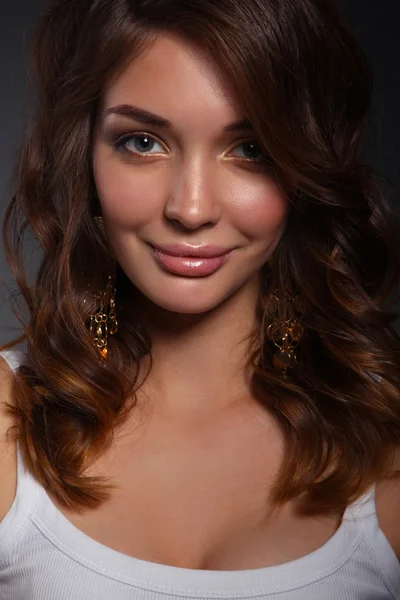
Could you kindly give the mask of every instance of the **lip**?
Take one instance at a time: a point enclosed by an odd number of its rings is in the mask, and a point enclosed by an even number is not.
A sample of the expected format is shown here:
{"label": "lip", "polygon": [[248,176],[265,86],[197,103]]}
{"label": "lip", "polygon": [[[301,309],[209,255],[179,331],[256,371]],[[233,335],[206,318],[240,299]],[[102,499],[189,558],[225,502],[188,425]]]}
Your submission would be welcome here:
{"label": "lip", "polygon": [[230,252],[233,249],[215,245],[191,246],[184,244],[168,244],[160,245],[150,244],[157,250],[169,255],[179,257],[213,258],[222,256]]}
{"label": "lip", "polygon": [[[221,254],[208,257],[203,256],[183,255],[170,254],[150,244],[149,244],[156,262],[166,271],[179,275],[194,277],[207,276],[217,271],[228,259],[233,250],[225,250],[224,254]],[[209,246],[207,248],[210,253],[221,252],[220,248]],[[169,246],[168,249],[177,252],[177,246]],[[206,247],[202,247],[200,251],[204,252]],[[183,249],[188,253],[188,246]],[[182,252],[182,246],[180,246],[179,252]],[[193,248],[189,249],[192,253]]]}

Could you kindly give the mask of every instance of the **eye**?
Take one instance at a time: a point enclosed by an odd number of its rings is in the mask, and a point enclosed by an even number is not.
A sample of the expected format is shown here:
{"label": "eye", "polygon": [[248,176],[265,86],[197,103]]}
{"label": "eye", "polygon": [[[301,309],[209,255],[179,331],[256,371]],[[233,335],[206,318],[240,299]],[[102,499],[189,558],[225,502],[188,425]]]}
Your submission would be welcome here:
{"label": "eye", "polygon": [[[117,151],[126,152],[141,157],[164,153],[164,150],[160,143],[152,136],[144,132],[139,132],[134,134],[127,134],[119,138],[114,142],[114,146]],[[241,155],[235,156],[244,162],[263,163],[267,162],[267,157],[263,152],[257,140],[246,140],[234,147],[239,149],[242,148]]]}
{"label": "eye", "polygon": [[259,144],[256,140],[247,140],[236,146],[235,148],[243,148],[243,155],[238,157],[241,159],[257,162],[264,162],[267,158],[263,152]]}
{"label": "eye", "polygon": [[[118,139],[114,144],[116,150],[122,151],[126,151],[132,154],[142,156],[152,154],[158,154],[164,151],[160,143],[155,140],[155,138],[145,133],[139,133],[135,134],[130,134]],[[155,152],[151,151],[156,148]],[[157,146],[162,149],[160,151]]]}

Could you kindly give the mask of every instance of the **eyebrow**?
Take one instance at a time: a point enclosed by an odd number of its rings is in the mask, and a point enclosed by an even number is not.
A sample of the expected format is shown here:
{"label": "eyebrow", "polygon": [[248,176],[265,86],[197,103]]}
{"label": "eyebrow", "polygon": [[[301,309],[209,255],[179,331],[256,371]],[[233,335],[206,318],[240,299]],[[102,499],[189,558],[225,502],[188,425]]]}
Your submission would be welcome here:
{"label": "eyebrow", "polygon": [[[150,112],[131,105],[124,104],[111,107],[104,111],[104,118],[111,114],[117,114],[152,126],[169,129],[173,127],[170,121]],[[253,130],[253,126],[249,120],[247,118],[234,122],[227,125],[223,128],[223,131],[228,133],[246,130]]]}

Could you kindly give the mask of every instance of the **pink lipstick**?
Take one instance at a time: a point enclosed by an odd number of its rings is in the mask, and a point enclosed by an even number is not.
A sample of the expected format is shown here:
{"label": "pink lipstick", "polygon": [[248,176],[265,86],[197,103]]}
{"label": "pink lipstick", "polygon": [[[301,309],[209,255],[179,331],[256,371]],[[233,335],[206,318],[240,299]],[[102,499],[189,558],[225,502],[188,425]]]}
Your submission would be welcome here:
{"label": "pink lipstick", "polygon": [[159,247],[151,245],[152,251],[157,263],[166,270],[175,274],[194,277],[201,276],[206,276],[215,272],[227,261],[232,249],[213,246],[192,247],[181,245],[174,245]]}

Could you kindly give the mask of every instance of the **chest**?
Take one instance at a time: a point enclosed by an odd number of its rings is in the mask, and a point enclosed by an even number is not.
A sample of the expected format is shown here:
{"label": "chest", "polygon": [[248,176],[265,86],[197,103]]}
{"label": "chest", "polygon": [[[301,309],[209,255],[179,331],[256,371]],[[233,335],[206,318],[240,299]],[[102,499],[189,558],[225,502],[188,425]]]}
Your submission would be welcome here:
{"label": "chest", "polygon": [[195,569],[228,570],[260,568],[293,560],[311,552],[322,545],[333,535],[340,523],[340,515],[329,517],[298,517],[292,503],[275,512],[271,510],[270,497],[271,488],[284,457],[283,439],[278,430],[270,421],[243,415],[223,423],[194,423],[178,424],[155,423],[136,439],[117,443],[91,473],[111,477],[119,487],[100,508],[80,515],[59,508],[74,525],[102,544],[139,559],[169,565]]}

